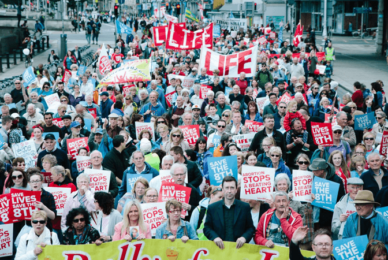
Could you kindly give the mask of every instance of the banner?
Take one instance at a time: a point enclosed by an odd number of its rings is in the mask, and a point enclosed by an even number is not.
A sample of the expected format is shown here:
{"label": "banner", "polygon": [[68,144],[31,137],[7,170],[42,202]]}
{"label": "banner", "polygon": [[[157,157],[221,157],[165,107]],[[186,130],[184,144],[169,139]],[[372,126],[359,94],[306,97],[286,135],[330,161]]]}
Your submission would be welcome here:
{"label": "banner", "polygon": [[263,111],[264,107],[264,105],[268,99],[267,97],[262,97],[260,98],[256,98],[256,103],[258,107],[259,112],[262,111]]}
{"label": "banner", "polygon": [[35,191],[30,191],[22,190],[11,188],[10,190],[11,198],[12,210],[10,213],[10,218],[13,222],[17,222],[23,220],[31,220],[31,216],[32,214],[36,209],[35,204],[36,202],[40,202],[41,198],[41,192]]}
{"label": "banner", "polygon": [[88,139],[88,137],[80,137],[82,138],[67,139],[66,142],[67,146],[67,150],[68,154],[72,156],[71,160],[75,160],[77,155],[78,155],[78,149],[81,147],[86,147],[88,151],[89,150],[88,143],[87,145]]}
{"label": "banner", "polygon": [[332,124],[330,123],[319,123],[311,122],[311,126],[312,136],[315,144],[317,145],[328,146],[332,146],[333,144],[333,135]]}
{"label": "banner", "polygon": [[89,169],[85,169],[85,173],[89,176],[90,180],[90,188],[96,191],[103,191],[108,192],[109,190],[110,181],[111,173],[109,170],[103,170]]}
{"label": "banner", "polygon": [[177,92],[176,91],[172,91],[174,92],[171,92],[165,95],[166,102],[169,108],[170,107],[172,106],[173,95]]}
{"label": "banner", "polygon": [[242,177],[240,193],[240,198],[258,200],[263,200],[268,199],[273,200],[271,195],[274,189],[275,169],[271,168],[259,167],[244,165],[242,165],[242,174],[241,172]]}
{"label": "banner", "polygon": [[[159,192],[159,198],[158,202],[165,202],[173,198],[183,203],[188,203],[190,198],[191,190],[191,188],[180,185],[173,183],[162,183],[162,185]],[[187,212],[186,211],[182,209],[181,218],[185,218]]]}
{"label": "banner", "polygon": [[171,15],[168,15],[166,12],[165,17],[165,19],[170,23],[178,23],[178,18]]}
{"label": "banner", "polygon": [[254,45],[254,47],[241,52],[235,53],[228,55],[222,55],[218,53],[204,47],[201,50],[199,67],[200,69],[205,68],[207,69],[207,75],[213,76],[213,72],[216,68],[220,71],[219,76],[239,77],[241,72],[245,73],[247,77],[254,77],[256,72],[258,47]]}
{"label": "banner", "polygon": [[88,110],[88,114],[89,112],[93,117],[95,120],[97,116],[97,109],[95,108],[90,108],[86,110]]}
{"label": "banner", "polygon": [[131,174],[127,173],[127,191],[129,194],[132,190],[136,181],[141,178],[143,178],[147,180],[148,182],[149,183],[153,177],[153,175],[151,174]]}
{"label": "banner", "polygon": [[369,241],[367,235],[361,235],[363,236],[358,236],[350,238],[339,240],[334,240],[333,243],[333,254],[336,260],[339,260],[364,259],[364,253],[368,244]]}
{"label": "banner", "polygon": [[157,8],[154,9],[154,17],[155,19],[159,19],[164,16],[166,12],[166,8],[165,6],[161,6],[160,9],[160,10]]}
{"label": "banner", "polygon": [[53,121],[52,119],[53,124],[60,128],[64,127],[64,122],[63,124],[62,118],[53,118]]}
{"label": "banner", "polygon": [[35,167],[38,156],[38,154],[36,150],[34,142],[31,140],[32,141],[27,141],[19,143],[15,143],[12,145],[12,149],[14,153],[15,158],[20,157],[24,158],[25,162],[25,166],[27,170],[28,168],[32,167]]}
{"label": "banner", "polygon": [[45,190],[53,195],[58,216],[62,216],[64,207],[67,200],[70,197],[71,193],[71,188],[67,187],[63,188],[55,187],[44,187]]}
{"label": "banner", "polygon": [[123,33],[128,34],[126,35],[132,34],[133,30],[132,28],[119,21],[119,19],[116,19],[116,25],[117,33],[119,34]]}
{"label": "banner", "polygon": [[59,97],[57,93],[44,97],[44,99],[48,107],[50,107],[54,104],[56,103],[60,103],[60,101]]}
{"label": "banner", "polygon": [[0,258],[13,255],[13,224],[8,224],[4,225],[0,225],[0,239],[1,243],[0,254]]}
{"label": "banner", "polygon": [[381,207],[376,209],[376,211],[382,214],[384,218],[385,217],[387,220],[388,218],[388,206],[384,207]]}
{"label": "banner", "polygon": [[89,168],[91,165],[91,160],[90,156],[76,156],[76,159],[77,169],[79,173],[83,171],[85,170],[83,169]]}
{"label": "banner", "polygon": [[250,120],[245,120],[245,124],[244,126],[248,128],[250,132],[257,133],[259,128],[259,127],[263,125],[263,123]]}
{"label": "banner", "polygon": [[298,201],[307,202],[311,203],[312,201],[311,195],[312,191],[313,173],[308,171],[297,170],[293,170],[292,187],[293,200]]}
{"label": "banner", "polygon": [[35,82],[37,78],[35,74],[32,66],[31,66],[27,68],[22,75],[22,77],[24,81],[23,85],[26,87],[28,87],[31,83]]}
{"label": "banner", "polygon": [[182,28],[174,23],[169,23],[168,28],[168,32],[166,44],[166,49],[181,50],[189,50],[200,49],[205,41],[205,48],[213,48],[213,25],[212,23],[204,28],[193,32],[189,30]]}
{"label": "banner", "polygon": [[152,133],[152,140],[156,141],[155,140],[155,135],[154,124],[151,122],[147,123],[143,122],[135,122],[136,136],[137,140],[142,141],[140,140],[139,139],[139,134],[140,134],[142,130],[147,129]]}
{"label": "banner", "polygon": [[[57,246],[48,245],[44,248],[42,253],[38,256],[38,260],[54,260],[59,258],[54,256],[61,256],[65,260],[101,260],[105,259],[136,260],[172,260],[189,259],[193,260],[208,259],[218,260],[221,259],[240,259],[271,260],[289,260],[289,247],[276,246],[273,248],[268,248],[264,246],[254,245],[247,243],[240,249],[236,249],[236,243],[232,242],[224,242],[225,249],[220,250],[213,241],[208,241],[190,240],[184,244],[179,238],[172,242],[166,239],[145,239],[145,240],[129,242],[122,240],[104,243],[99,246],[93,244],[81,245],[55,245]],[[315,256],[314,252],[301,250],[303,256],[308,257]]]}
{"label": "banner", "polygon": [[167,218],[167,214],[165,206],[166,202],[160,202],[156,203],[142,203],[141,206],[143,212],[143,216],[144,222],[150,226],[152,236],[155,236],[156,232],[156,228],[158,228]]}
{"label": "banner", "polygon": [[248,133],[250,134],[234,135],[233,136],[233,141],[237,143],[240,148],[242,152],[246,152],[248,151],[251,144],[255,135],[255,133]]}
{"label": "banner", "polygon": [[198,23],[200,21],[194,17],[189,9],[187,7],[185,14],[185,18],[187,19]]}
{"label": "banner", "polygon": [[289,92],[285,92],[278,100],[277,102],[276,100],[276,105],[279,105],[280,102],[285,102],[287,106],[289,102],[295,98],[291,96],[287,93]]}
{"label": "banner", "polygon": [[151,69],[151,60],[135,60],[119,67],[112,71],[107,75],[100,81],[100,85],[102,84],[106,85],[115,84],[127,84],[128,82],[141,81],[151,81],[150,71]]}
{"label": "banner", "polygon": [[112,71],[112,66],[109,59],[107,52],[107,51],[104,44],[103,43],[98,60],[99,71],[101,75],[105,75],[105,72],[108,71]]}
{"label": "banner", "polygon": [[339,184],[322,178],[316,177],[314,177],[313,184],[313,192],[311,192],[315,195],[315,199],[312,203],[313,206],[316,206],[333,212],[334,210],[335,205],[337,201],[338,191],[340,186]]}
{"label": "banner", "polygon": [[387,156],[388,152],[388,131],[384,131],[381,139],[380,148],[380,154],[385,157]]}
{"label": "banner", "polygon": [[183,131],[185,142],[186,140],[189,144],[190,145],[194,145],[200,136],[199,125],[194,125],[184,126],[182,125],[178,127]]}
{"label": "banner", "polygon": [[228,27],[230,31],[232,29],[235,31],[239,31],[241,27],[242,28],[243,28],[245,32],[247,29],[247,19],[231,18],[227,18],[229,19],[217,19],[216,18],[215,23],[220,25],[222,29],[227,29]]}
{"label": "banner", "polygon": [[374,112],[372,112],[362,115],[357,115],[353,118],[355,119],[354,122],[355,127],[354,130],[358,130],[371,129],[376,122],[375,115],[374,117]]}
{"label": "banner", "polygon": [[237,157],[238,156],[234,155],[233,156],[221,157],[209,157],[207,161],[208,171],[209,175],[208,178],[210,181],[210,185],[219,186],[222,184],[222,181],[224,177],[229,176],[233,176],[237,181],[238,177],[237,158]]}
{"label": "banner", "polygon": [[211,90],[212,90],[213,87],[208,85],[202,84],[200,85],[199,98],[202,99],[208,98],[207,97],[207,92]]}

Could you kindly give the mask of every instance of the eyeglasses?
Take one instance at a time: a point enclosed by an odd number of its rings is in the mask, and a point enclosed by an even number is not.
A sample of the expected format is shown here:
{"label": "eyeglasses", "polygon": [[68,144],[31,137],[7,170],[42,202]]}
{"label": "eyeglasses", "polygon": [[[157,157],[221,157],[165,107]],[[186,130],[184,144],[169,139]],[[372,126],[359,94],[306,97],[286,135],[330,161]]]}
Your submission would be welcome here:
{"label": "eyeglasses", "polygon": [[169,213],[174,214],[180,214],[181,212],[181,210],[172,210],[174,211],[169,211]]}
{"label": "eyeglasses", "polygon": [[46,220],[32,220],[31,222],[34,224],[39,224],[37,223],[44,224],[46,223]]}
{"label": "eyeglasses", "polygon": [[22,84],[20,83],[13,83],[17,85]]}
{"label": "eyeglasses", "polygon": [[148,195],[145,197],[150,198],[157,198],[159,196],[157,195]]}
{"label": "eyeglasses", "polygon": [[19,175],[15,176],[12,176],[13,181],[14,180],[18,179],[22,179],[23,177],[23,175]]}
{"label": "eyeglasses", "polygon": [[225,114],[221,116],[225,117],[229,117],[229,115]]}
{"label": "eyeglasses", "polygon": [[217,192],[222,191],[222,188],[218,188],[216,189],[211,193],[214,194]]}
{"label": "eyeglasses", "polygon": [[157,121],[157,124],[165,123],[165,121]]}
{"label": "eyeglasses", "polygon": [[318,244],[314,244],[315,246],[323,248],[321,247],[331,247],[332,245],[333,244],[324,243],[326,244],[320,243]]}
{"label": "eyeglasses", "polygon": [[173,133],[172,137],[179,137],[180,139],[181,135],[174,135]]}
{"label": "eyeglasses", "polygon": [[225,128],[227,126],[223,125],[218,125],[219,128]]}
{"label": "eyeglasses", "polygon": [[42,180],[38,180],[34,181],[30,181],[30,183],[40,183],[41,181]]}
{"label": "eyeglasses", "polygon": [[62,100],[59,102],[67,102],[67,100]]}
{"label": "eyeglasses", "polygon": [[374,138],[364,138],[364,141],[368,140],[369,141],[374,140]]}
{"label": "eyeglasses", "polygon": [[298,164],[303,165],[309,165],[309,162],[307,161],[298,161]]}
{"label": "eyeglasses", "polygon": [[342,134],[342,131],[334,131],[334,134]]}
{"label": "eyeglasses", "polygon": [[75,223],[84,222],[85,220],[85,218],[81,218],[79,219],[74,219],[73,222]]}
{"label": "eyeglasses", "polygon": [[381,119],[383,118],[381,117],[376,117],[376,119],[380,120]]}
{"label": "eyeglasses", "polygon": [[355,154],[362,155],[364,155],[364,152],[355,152]]}
{"label": "eyeglasses", "polygon": [[285,108],[287,107],[281,106],[278,108]]}
{"label": "eyeglasses", "polygon": [[278,157],[276,158],[280,157],[280,155],[274,154],[272,154],[271,157]]}

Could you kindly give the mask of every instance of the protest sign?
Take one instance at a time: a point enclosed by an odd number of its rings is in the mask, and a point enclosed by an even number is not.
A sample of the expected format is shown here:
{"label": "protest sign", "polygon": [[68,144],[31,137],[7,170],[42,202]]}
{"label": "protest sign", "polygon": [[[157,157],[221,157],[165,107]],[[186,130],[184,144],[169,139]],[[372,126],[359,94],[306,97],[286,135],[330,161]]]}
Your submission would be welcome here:
{"label": "protest sign", "polygon": [[207,71],[207,75],[212,76],[215,69],[219,69],[219,76],[238,77],[243,71],[246,75],[246,77],[255,77],[257,63],[256,60],[259,47],[255,46],[249,49],[228,55],[222,55],[210,49],[205,48],[201,48],[200,62],[199,67],[201,69],[205,67]]}
{"label": "protest sign", "polygon": [[356,212],[355,204],[351,203],[347,203],[347,206],[345,210],[345,214],[348,216],[349,216],[354,213]]}
{"label": "protest sign", "polygon": [[201,29],[195,31],[191,31],[181,27],[174,23],[169,23],[168,28],[168,32],[166,42],[166,49],[181,50],[189,50],[200,49],[204,42],[205,43],[204,47],[212,49],[213,47],[213,25],[212,23],[205,27]]}
{"label": "protest sign", "polygon": [[388,206],[384,207],[381,207],[376,209],[376,211],[382,214],[384,218],[385,217],[387,220],[388,218]]}
{"label": "protest sign", "polygon": [[15,143],[12,145],[12,149],[14,153],[15,158],[19,157],[24,158],[25,162],[25,166],[27,170],[28,168],[32,167],[35,167],[37,158],[38,156],[35,146],[34,142],[32,140],[19,143]]}
{"label": "protest sign", "polygon": [[245,124],[244,126],[248,128],[250,132],[257,133],[259,128],[259,127],[263,125],[263,123],[254,121],[252,120],[245,120]]}
{"label": "protest sign", "polygon": [[0,225],[0,258],[13,255],[13,224],[7,224],[5,225]]}
{"label": "protest sign", "polygon": [[315,195],[315,199],[312,203],[312,205],[321,208],[331,211],[334,211],[334,208],[337,201],[338,192],[339,188],[340,187],[338,183],[327,180],[322,178],[316,177],[314,177],[313,184],[313,192],[311,192]]}
{"label": "protest sign", "polygon": [[172,78],[179,79],[183,82],[183,81],[185,77],[186,76],[182,76],[173,74],[168,74],[167,76],[169,81],[171,81]]}
{"label": "protest sign", "polygon": [[91,164],[91,160],[90,156],[76,156],[76,160],[77,168],[78,172],[81,172],[85,170],[83,169],[89,168]]}
{"label": "protest sign", "polygon": [[207,98],[207,92],[212,90],[213,87],[208,85],[202,84],[200,86],[199,97],[200,99],[204,99]]}
{"label": "protest sign", "polygon": [[60,101],[59,97],[57,93],[44,97],[44,99],[48,107],[50,107],[55,103],[60,103]]}
{"label": "protest sign", "polygon": [[11,215],[12,209],[11,198],[11,194],[7,193],[9,194],[0,195],[0,221],[4,223],[11,223],[13,222],[10,215]]}
{"label": "protest sign", "polygon": [[380,145],[380,154],[385,157],[387,156],[388,152],[388,131],[384,131],[382,137]]}
{"label": "protest sign", "polygon": [[369,241],[368,240],[367,235],[361,235],[363,236],[358,236],[350,238],[338,240],[334,240],[333,243],[333,254],[336,260],[353,260],[364,259],[363,256]]}
{"label": "protest sign", "polygon": [[46,187],[45,190],[53,195],[58,216],[62,216],[64,207],[67,200],[70,197],[71,193],[71,188],[67,187],[63,188],[59,187]]}
{"label": "protest sign", "polygon": [[354,119],[355,130],[359,130],[370,129],[372,128],[376,121],[375,119],[374,112],[372,112],[365,114],[361,115],[357,115],[354,117],[355,121]]}
{"label": "protest sign", "polygon": [[312,200],[311,195],[312,191],[313,173],[308,171],[297,170],[293,170],[293,179],[292,177],[293,187],[292,191],[293,195],[293,200],[298,201],[306,202],[310,202],[311,204]]}
{"label": "protest sign", "polygon": [[185,142],[186,140],[189,144],[190,145],[194,145],[200,136],[199,125],[194,125],[184,126],[182,125],[178,127],[183,131]]}
{"label": "protest sign", "polygon": [[240,193],[240,198],[258,200],[272,199],[271,195],[274,189],[275,169],[271,168],[259,167],[244,165],[242,165],[242,174],[241,172],[242,177]]}
{"label": "protest sign", "polygon": [[41,172],[41,175],[43,175],[43,183],[49,184],[53,181],[51,172]]}
{"label": "protest sign", "polygon": [[89,132],[91,131],[92,119],[86,118],[84,118],[84,125],[85,123],[84,128],[86,128]]}
{"label": "protest sign", "polygon": [[317,145],[328,146],[332,146],[333,144],[333,137],[332,124],[330,123],[319,123],[311,122],[311,129],[314,142]]}
{"label": "protest sign", "polygon": [[80,76],[84,75],[87,69],[87,66],[80,64],[78,68],[77,75]]}
{"label": "protest sign", "polygon": [[81,147],[86,147],[88,151],[89,149],[89,148],[87,144],[88,140],[88,137],[80,137],[82,138],[67,139],[66,141],[68,154],[72,156],[71,160],[75,160],[77,155],[78,155],[78,149]]}
{"label": "protest sign", "polygon": [[103,191],[108,192],[110,183],[111,172],[107,170],[86,169],[85,169],[85,173],[89,176],[90,180],[90,188],[96,191]]}
{"label": "protest sign", "polygon": [[221,34],[221,26],[219,24],[215,24],[213,28],[213,38],[219,38]]}
{"label": "protest sign", "polygon": [[22,75],[22,77],[24,81],[23,85],[26,87],[27,87],[37,79],[36,74],[35,76],[34,70],[32,66],[31,66],[27,68]]}
{"label": "protest sign", "polygon": [[95,108],[89,108],[88,110],[88,114],[89,112],[93,117],[95,120],[97,116],[97,109]]}
{"label": "protest sign", "polygon": [[287,92],[283,94],[278,100],[277,102],[276,100],[276,105],[279,105],[280,102],[285,102],[287,104],[292,100],[295,98],[293,97],[289,94]]}
{"label": "protest sign", "polygon": [[172,91],[174,92],[171,92],[165,95],[166,102],[169,108],[170,106],[171,108],[173,101],[173,96],[176,92],[177,91]]}
{"label": "protest sign", "polygon": [[185,88],[189,89],[193,86],[194,82],[194,78],[185,77],[182,83],[182,87]]}
{"label": "protest sign", "polygon": [[224,177],[228,176],[232,176],[237,180],[238,173],[237,162],[237,156],[233,155],[234,156],[220,157],[209,157],[207,161],[210,183],[212,185],[218,186],[222,184],[222,181]]}
{"label": "protest sign", "polygon": [[148,182],[148,184],[153,177],[153,175],[151,174],[131,174],[127,173],[127,192],[131,192],[134,187],[135,182],[139,179],[142,178],[147,180]]}
{"label": "protest sign", "polygon": [[250,134],[234,135],[233,137],[233,141],[237,143],[240,148],[242,152],[245,152],[249,150],[250,145],[252,142],[255,135],[255,133],[248,133]]}
{"label": "protest sign", "polygon": [[60,128],[64,127],[64,122],[63,124],[62,118],[55,118],[52,120],[54,125],[58,126]]}
{"label": "protest sign", "polygon": [[41,192],[37,191],[32,191],[22,190],[11,188],[10,190],[12,207],[12,211],[10,214],[10,218],[13,222],[17,222],[23,220],[31,220],[31,217],[32,213],[36,210],[35,204],[41,200]]}
{"label": "protest sign", "polygon": [[143,218],[145,223],[149,225],[151,228],[151,232],[152,236],[155,236],[156,232],[156,228],[157,228],[163,223],[166,218],[167,220],[167,215],[165,207],[166,202],[159,202],[155,203],[142,203],[141,205],[143,213]]}
{"label": "protest sign", "polygon": [[[164,182],[162,185],[160,189],[158,202],[165,202],[173,198],[183,203],[188,203],[190,198],[191,190],[191,188],[173,183],[169,183]],[[182,213],[181,216],[183,219],[186,215],[186,211],[182,209]]]}
{"label": "protest sign", "polygon": [[161,182],[161,183],[166,182],[174,182],[171,175],[170,170],[160,170],[159,173],[160,178]]}
{"label": "protest sign", "polygon": [[258,107],[259,112],[262,111],[263,111],[264,107],[264,105],[268,99],[267,97],[262,97],[260,98],[256,98],[256,103]]}
{"label": "protest sign", "polygon": [[147,123],[143,122],[135,122],[136,136],[136,137],[140,142],[139,138],[139,134],[140,134],[142,130],[148,129],[151,132],[152,136],[152,140],[155,141],[155,135],[154,124],[151,122]]}

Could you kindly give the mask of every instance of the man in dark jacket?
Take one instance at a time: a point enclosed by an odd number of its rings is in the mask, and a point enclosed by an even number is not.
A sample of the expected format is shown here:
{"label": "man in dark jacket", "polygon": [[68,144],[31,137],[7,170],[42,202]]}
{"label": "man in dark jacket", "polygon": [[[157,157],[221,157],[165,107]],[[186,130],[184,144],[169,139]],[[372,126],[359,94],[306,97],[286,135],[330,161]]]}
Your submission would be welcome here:
{"label": "man in dark jacket", "polygon": [[379,191],[383,188],[388,186],[388,171],[382,167],[381,168],[382,161],[380,157],[380,154],[376,153],[371,153],[367,158],[370,169],[366,172],[363,173],[360,178],[364,181],[364,190],[370,190],[373,194],[373,196],[377,198],[377,195]]}
{"label": "man in dark jacket", "polygon": [[[319,177],[339,184],[339,188],[337,198],[337,203],[345,194],[345,190],[343,182],[341,178],[335,174],[335,169],[333,165],[329,163],[325,160],[321,158],[316,158],[309,167],[309,170],[313,172],[314,177]],[[333,219],[333,212],[325,209],[320,208],[313,206],[313,212],[314,230],[317,230],[321,228],[331,231],[332,217]]]}
{"label": "man in dark jacket", "polygon": [[126,147],[124,137],[120,135],[118,135],[113,138],[113,146],[114,148],[110,151],[108,152],[104,158],[102,165],[106,168],[110,170],[115,174],[118,185],[122,185],[123,174],[126,168],[128,168],[128,159],[130,158],[125,158],[124,155],[123,151]]}
{"label": "man in dark jacket", "polygon": [[103,117],[106,121],[111,111],[111,108],[113,104],[114,104],[112,100],[109,99],[109,93],[106,91],[105,91],[100,94],[101,98],[100,107],[101,113],[102,119]]}
{"label": "man in dark jacket", "polygon": [[252,221],[251,212],[249,204],[235,199],[235,195],[237,194],[237,180],[232,176],[226,176],[222,182],[222,189],[224,193],[224,199],[214,203],[208,206],[207,214],[204,226],[204,235],[210,240],[214,241],[219,248],[223,250],[224,246],[223,241],[233,242],[237,243],[236,248],[242,247],[245,243],[249,243],[255,232],[255,228]]}
{"label": "man in dark jacket", "polygon": [[45,148],[47,149],[39,153],[37,161],[37,166],[41,169],[43,169],[42,163],[42,159],[45,155],[50,154],[54,155],[56,157],[57,161],[57,165],[61,165],[62,166],[66,169],[70,169],[70,165],[67,154],[63,150],[59,149],[56,148],[56,144],[57,142],[54,135],[52,134],[47,134],[44,139],[45,143]]}

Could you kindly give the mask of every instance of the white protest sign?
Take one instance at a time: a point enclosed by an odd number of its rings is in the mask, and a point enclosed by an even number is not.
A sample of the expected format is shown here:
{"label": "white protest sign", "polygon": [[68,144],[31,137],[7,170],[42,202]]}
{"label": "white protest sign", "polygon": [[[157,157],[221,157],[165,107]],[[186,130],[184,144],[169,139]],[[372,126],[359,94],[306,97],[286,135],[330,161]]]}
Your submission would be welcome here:
{"label": "white protest sign", "polygon": [[67,187],[63,188],[55,187],[46,187],[45,190],[53,195],[58,216],[62,216],[64,207],[67,200],[70,197],[71,193],[71,188]]}
{"label": "white protest sign", "polygon": [[55,103],[60,103],[60,101],[59,97],[57,93],[51,95],[44,97],[44,98],[48,107],[50,107]]}
{"label": "white protest sign", "polygon": [[275,169],[271,168],[258,167],[245,165],[242,165],[242,177],[240,194],[240,198],[258,200],[272,199],[271,195],[274,189],[274,185]]}
{"label": "white protest sign", "polygon": [[256,103],[258,107],[259,112],[262,111],[263,111],[264,107],[264,105],[268,99],[267,97],[262,97],[260,98],[256,98]]}
{"label": "white protest sign", "polygon": [[186,76],[182,76],[173,74],[168,74],[170,75],[167,75],[169,81],[171,81],[171,78],[180,79],[182,83],[184,81],[185,77]]}
{"label": "white protest sign", "polygon": [[151,232],[152,236],[155,236],[156,232],[156,228],[157,228],[162,224],[165,219],[167,219],[167,215],[165,207],[166,202],[159,202],[155,203],[145,203],[141,204],[142,209],[143,213],[144,222],[150,226],[151,228]]}
{"label": "white protest sign", "polygon": [[146,42],[142,44],[141,43],[141,47],[143,51],[145,50],[147,46],[147,42]]}
{"label": "white protest sign", "polygon": [[312,189],[313,173],[308,171],[297,170],[293,170],[293,180],[292,178],[293,185],[292,190],[293,196],[293,200],[298,201],[308,202],[312,202],[311,193],[312,193]]}
{"label": "white protest sign", "polygon": [[234,142],[236,142],[240,148],[242,152],[248,151],[251,144],[255,135],[255,133],[248,133],[250,134],[234,135],[233,138]]}
{"label": "white protest sign", "polygon": [[109,191],[110,179],[110,171],[102,170],[89,169],[85,169],[85,173],[90,177],[90,188],[94,189],[96,191],[103,191],[107,192]]}
{"label": "white protest sign", "polygon": [[345,210],[345,214],[348,216],[349,216],[354,213],[356,212],[355,204],[351,203],[349,203],[348,201],[347,206]]}
{"label": "white protest sign", "polygon": [[326,66],[324,65],[316,65],[316,68],[320,71],[318,72],[322,75],[326,73],[325,72]]}
{"label": "white protest sign", "polygon": [[193,86],[194,82],[195,79],[193,78],[185,77],[182,83],[182,87],[189,89]]}
{"label": "white protest sign", "polygon": [[152,140],[156,141],[155,140],[155,135],[154,124],[151,122],[147,123],[143,122],[135,122],[136,133],[136,137],[140,142],[139,138],[139,134],[140,134],[142,130],[148,129],[152,134]]}
{"label": "white protest sign", "polygon": [[91,160],[90,156],[76,156],[76,160],[77,168],[78,172],[82,172],[84,169],[88,168],[91,164]]}
{"label": "white protest sign", "polygon": [[13,254],[13,224],[2,224],[4,225],[0,225],[0,239],[1,243],[0,254],[0,258],[7,256],[12,256]]}
{"label": "white protest sign", "polygon": [[174,182],[172,178],[170,170],[160,170],[159,173],[160,179],[162,184],[163,181],[164,182]]}
{"label": "white protest sign", "polygon": [[32,167],[35,167],[38,155],[37,151],[36,150],[34,142],[31,139],[30,141],[26,141],[21,143],[15,143],[12,145],[12,149],[14,153],[15,158],[18,157],[24,158],[25,162],[25,166],[27,170],[28,168]]}

